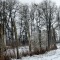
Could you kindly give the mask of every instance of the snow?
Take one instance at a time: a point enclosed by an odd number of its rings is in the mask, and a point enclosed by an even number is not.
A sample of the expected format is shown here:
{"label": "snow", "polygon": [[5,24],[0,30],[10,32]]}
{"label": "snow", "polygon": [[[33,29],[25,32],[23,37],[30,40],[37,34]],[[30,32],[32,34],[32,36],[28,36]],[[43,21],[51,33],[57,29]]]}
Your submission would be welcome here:
{"label": "snow", "polygon": [[29,47],[28,46],[24,46],[19,48],[19,52],[29,52]]}
{"label": "snow", "polygon": [[49,51],[49,52],[44,53],[46,54],[34,55],[30,57],[30,56],[23,57],[20,59],[11,59],[14,60],[60,60],[60,44],[57,44],[57,48],[59,49]]}

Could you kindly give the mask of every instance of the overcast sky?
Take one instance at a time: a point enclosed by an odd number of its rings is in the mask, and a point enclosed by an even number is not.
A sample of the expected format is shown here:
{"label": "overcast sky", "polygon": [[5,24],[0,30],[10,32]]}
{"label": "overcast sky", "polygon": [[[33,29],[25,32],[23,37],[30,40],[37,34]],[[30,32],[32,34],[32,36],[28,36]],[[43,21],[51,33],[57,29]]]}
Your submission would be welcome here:
{"label": "overcast sky", "polygon": [[[43,1],[44,0],[19,0],[20,2],[25,3],[31,4],[32,3],[39,3]],[[50,0],[54,2],[55,2],[57,6],[60,6],[60,0]]]}

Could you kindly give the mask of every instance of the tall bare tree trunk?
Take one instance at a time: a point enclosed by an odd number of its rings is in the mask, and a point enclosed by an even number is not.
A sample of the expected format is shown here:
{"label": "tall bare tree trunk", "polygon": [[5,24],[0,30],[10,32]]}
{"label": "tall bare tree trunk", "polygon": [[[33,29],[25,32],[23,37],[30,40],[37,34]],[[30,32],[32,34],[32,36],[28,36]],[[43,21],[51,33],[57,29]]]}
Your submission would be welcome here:
{"label": "tall bare tree trunk", "polygon": [[19,52],[18,48],[19,42],[17,38],[17,31],[15,23],[15,20],[14,22],[14,26],[15,38],[17,44],[16,45],[17,55],[17,59],[21,58],[19,56]]}

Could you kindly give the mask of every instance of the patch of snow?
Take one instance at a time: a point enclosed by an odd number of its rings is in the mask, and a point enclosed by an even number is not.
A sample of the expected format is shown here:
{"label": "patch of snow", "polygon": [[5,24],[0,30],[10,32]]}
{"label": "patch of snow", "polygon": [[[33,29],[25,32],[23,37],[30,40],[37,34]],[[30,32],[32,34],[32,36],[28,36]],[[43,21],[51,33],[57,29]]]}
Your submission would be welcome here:
{"label": "patch of snow", "polygon": [[24,52],[29,52],[29,47],[27,46],[22,46],[24,47],[19,47],[19,53]]}
{"label": "patch of snow", "polygon": [[23,57],[20,59],[11,59],[14,60],[60,60],[60,44],[57,44],[58,49],[49,51],[49,52],[44,53],[46,54],[34,55],[30,57],[31,56]]}

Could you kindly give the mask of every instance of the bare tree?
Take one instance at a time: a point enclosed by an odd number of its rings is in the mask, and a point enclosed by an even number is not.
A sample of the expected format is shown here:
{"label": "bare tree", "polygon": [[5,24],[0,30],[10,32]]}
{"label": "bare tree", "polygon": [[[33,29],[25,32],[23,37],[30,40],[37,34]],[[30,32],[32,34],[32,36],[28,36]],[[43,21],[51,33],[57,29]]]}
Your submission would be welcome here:
{"label": "bare tree", "polygon": [[42,8],[46,22],[47,29],[48,39],[48,49],[52,48],[51,47],[51,26],[52,22],[54,19],[55,15],[54,15],[56,11],[56,5],[50,1],[45,0],[41,5],[42,5]]}
{"label": "bare tree", "polygon": [[[56,18],[58,23],[59,31],[60,32],[60,6],[57,11],[57,17]],[[60,33],[59,34],[59,43],[60,41]]]}

